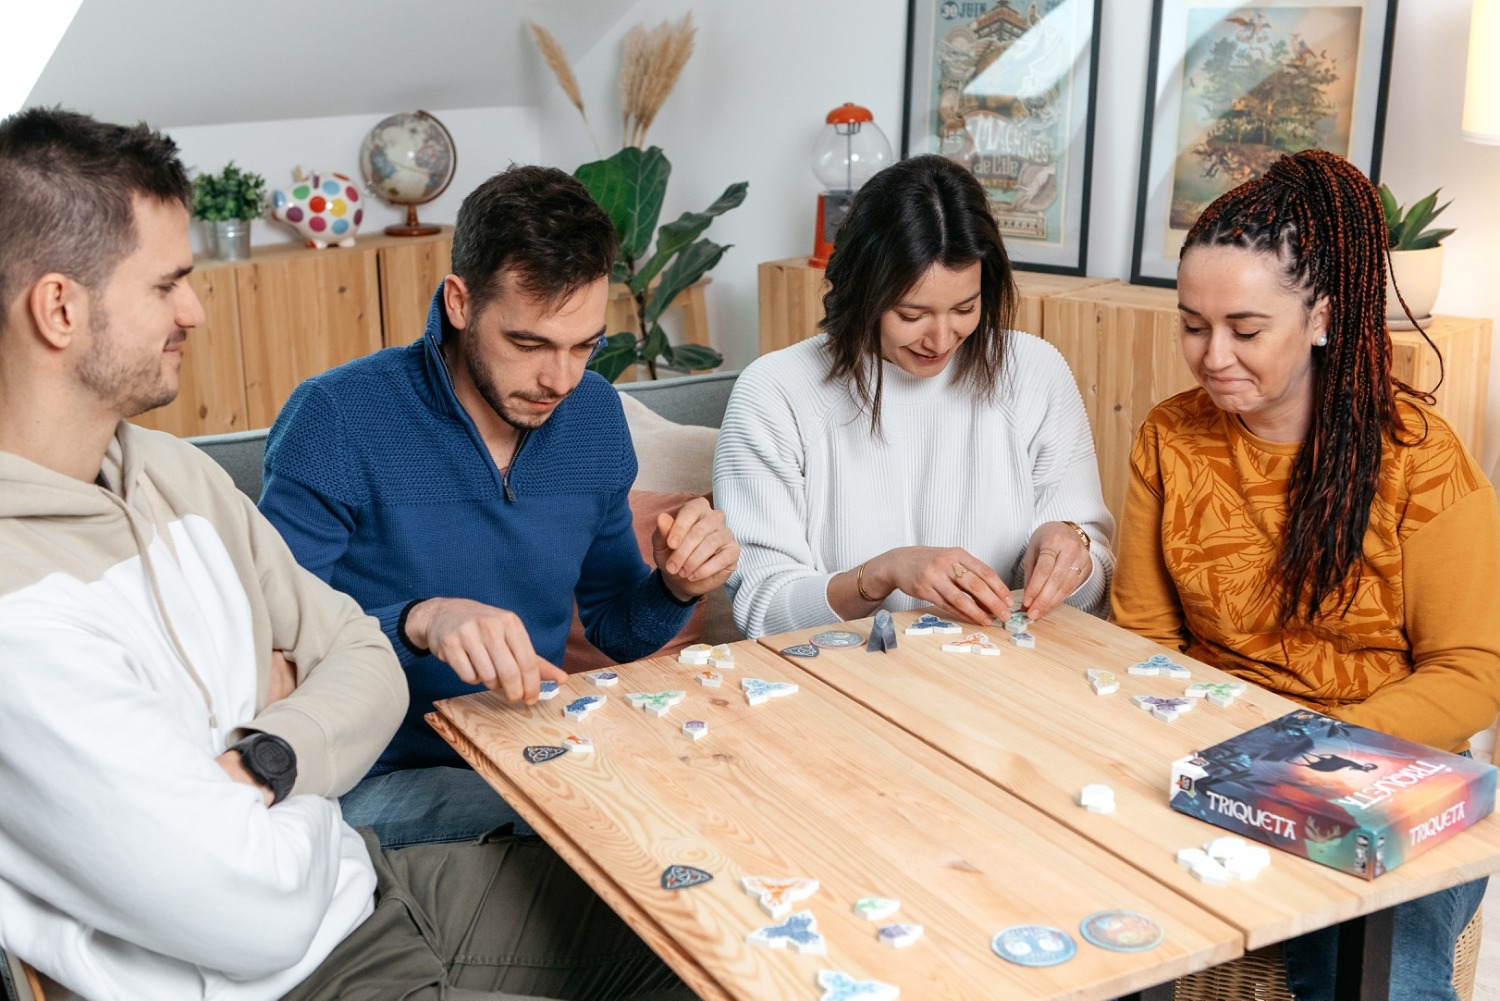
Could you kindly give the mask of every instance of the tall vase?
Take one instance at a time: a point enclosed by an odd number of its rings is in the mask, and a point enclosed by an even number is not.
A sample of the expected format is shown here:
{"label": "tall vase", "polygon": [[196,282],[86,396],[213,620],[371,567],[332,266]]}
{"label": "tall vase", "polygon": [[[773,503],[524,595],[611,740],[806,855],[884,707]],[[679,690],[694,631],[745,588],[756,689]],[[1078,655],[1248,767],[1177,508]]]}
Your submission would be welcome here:
{"label": "tall vase", "polygon": [[1411,329],[1412,325],[1396,294],[1397,287],[1416,321],[1426,321],[1430,316],[1438,294],[1442,273],[1442,249],[1440,245],[1422,250],[1390,251],[1390,267],[1386,284],[1386,317],[1388,325],[1394,329]]}
{"label": "tall vase", "polygon": [[210,234],[210,253],[217,259],[227,261],[247,260],[251,254],[250,234],[252,220],[242,219],[208,221],[207,228]]}

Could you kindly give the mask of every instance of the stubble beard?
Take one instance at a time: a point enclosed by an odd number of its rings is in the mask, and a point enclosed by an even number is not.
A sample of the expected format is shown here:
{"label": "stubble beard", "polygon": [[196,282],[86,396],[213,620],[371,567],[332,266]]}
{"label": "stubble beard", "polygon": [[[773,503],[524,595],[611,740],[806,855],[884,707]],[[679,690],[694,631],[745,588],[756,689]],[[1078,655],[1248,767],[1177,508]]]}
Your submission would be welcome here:
{"label": "stubble beard", "polygon": [[461,353],[471,381],[482,398],[502,421],[518,431],[532,431],[542,426],[556,410],[538,416],[517,414],[505,405],[504,395],[492,377],[476,345],[477,339],[466,332],[460,339]]}
{"label": "stubble beard", "polygon": [[[161,371],[163,362],[160,352],[134,363],[124,359],[112,345],[107,314],[99,301],[90,298],[90,344],[78,365],[78,376],[82,384],[128,419],[173,402],[177,397],[180,384],[170,384]],[[169,338],[180,342],[186,340],[187,332],[179,329]]]}

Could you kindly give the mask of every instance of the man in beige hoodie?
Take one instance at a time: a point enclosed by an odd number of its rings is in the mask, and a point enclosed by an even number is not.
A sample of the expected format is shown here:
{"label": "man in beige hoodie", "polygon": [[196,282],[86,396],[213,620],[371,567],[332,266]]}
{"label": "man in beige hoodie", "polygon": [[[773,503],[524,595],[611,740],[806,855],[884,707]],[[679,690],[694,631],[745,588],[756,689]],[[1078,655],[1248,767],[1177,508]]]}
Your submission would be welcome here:
{"label": "man in beige hoodie", "polygon": [[188,238],[190,187],[171,140],[145,127],[110,126],[67,111],[33,110],[0,121],[0,718],[0,943],[54,982],[48,998],[512,998],[522,994],[585,998],[664,998],[688,995],[646,947],[538,840],[506,838],[388,852],[343,822],[334,798],[360,779],[393,733],[406,707],[406,686],[387,639],[356,604],[299,567],[277,534],[219,468],[192,446],[127,421],[176,397],[183,348],[204,314],[185,278],[194,266]]}

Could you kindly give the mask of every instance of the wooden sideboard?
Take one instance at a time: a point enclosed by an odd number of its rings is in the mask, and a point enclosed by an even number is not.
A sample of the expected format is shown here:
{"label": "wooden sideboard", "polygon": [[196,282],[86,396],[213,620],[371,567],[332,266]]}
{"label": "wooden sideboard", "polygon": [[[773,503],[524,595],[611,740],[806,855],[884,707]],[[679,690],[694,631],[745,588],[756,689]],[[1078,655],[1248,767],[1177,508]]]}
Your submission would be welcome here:
{"label": "wooden sideboard", "polygon": [[[760,352],[764,354],[814,336],[824,313],[822,298],[827,290],[823,269],[809,266],[806,256],[761,263],[758,275]],[[1045,337],[1043,303],[1052,296],[1117,282],[1109,278],[1063,276],[1016,270],[1014,274],[1020,295],[1014,328]]]}
{"label": "wooden sideboard", "polygon": [[[1176,290],[1114,283],[1050,296],[1044,301],[1044,335],[1067,359],[1080,389],[1094,434],[1105,501],[1117,521],[1122,514],[1129,473],[1129,455],[1136,433],[1155,402],[1196,385],[1180,354]],[[1492,321],[1438,315],[1428,324],[1427,333],[1444,357],[1446,376],[1436,395],[1437,405],[1473,456],[1482,456],[1489,378],[1489,361]],[[1437,383],[1438,359],[1417,331],[1393,331],[1393,375],[1414,388],[1430,391]]]}
{"label": "wooden sideboard", "polygon": [[[1071,368],[1083,398],[1096,445],[1105,500],[1117,520],[1123,512],[1130,450],[1136,433],[1152,405],[1195,384],[1180,355],[1176,289],[1129,285],[1108,278],[1059,276],[1017,270],[1016,279],[1020,295],[1015,327],[1041,336],[1060,350]],[[1436,316],[1426,330],[1445,361],[1445,377],[1436,394],[1437,406],[1474,456],[1482,456],[1489,382],[1491,320]],[[785,347],[813,336],[823,315],[822,296],[827,289],[823,274],[803,257],[761,263],[759,267],[760,353]],[[1416,389],[1431,390],[1438,382],[1438,358],[1416,331],[1392,331],[1394,376]]]}
{"label": "wooden sideboard", "polygon": [[[190,334],[184,354],[179,395],[174,403],[135,418],[136,423],[186,437],[268,427],[296,386],[304,379],[381,348],[409,343],[422,333],[433,293],[451,268],[452,227],[444,227],[439,234],[422,237],[360,236],[354,247],[317,250],[289,244],[255,248],[249,261],[225,262],[201,256],[188,280],[205,308],[205,323]],[[680,316],[683,341],[708,344],[705,277],[675,298],[671,310]],[[627,287],[612,284],[607,317],[608,331],[635,330],[636,323]]]}
{"label": "wooden sideboard", "polygon": [[432,293],[448,270],[451,231],[429,237],[399,238],[380,235],[360,236],[355,247],[318,250],[290,244],[256,248],[247,261],[225,262],[200,256],[188,280],[204,305],[205,324],[190,333],[184,355],[180,390],[176,402],[136,418],[136,423],[185,436],[232,432],[268,426],[294,388],[305,378],[385,346],[407,343],[421,333]]}

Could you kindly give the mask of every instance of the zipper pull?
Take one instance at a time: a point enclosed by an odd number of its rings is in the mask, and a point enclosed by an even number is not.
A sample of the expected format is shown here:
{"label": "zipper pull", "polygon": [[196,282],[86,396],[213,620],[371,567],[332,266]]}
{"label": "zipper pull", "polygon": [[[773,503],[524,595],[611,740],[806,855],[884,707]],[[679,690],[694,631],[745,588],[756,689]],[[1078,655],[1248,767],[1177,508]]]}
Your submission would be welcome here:
{"label": "zipper pull", "polygon": [[509,474],[518,459],[520,451],[530,433],[530,429],[522,429],[515,449],[508,464],[502,474],[502,483],[504,495],[507,501],[512,503],[516,502],[516,495],[509,481]]}

